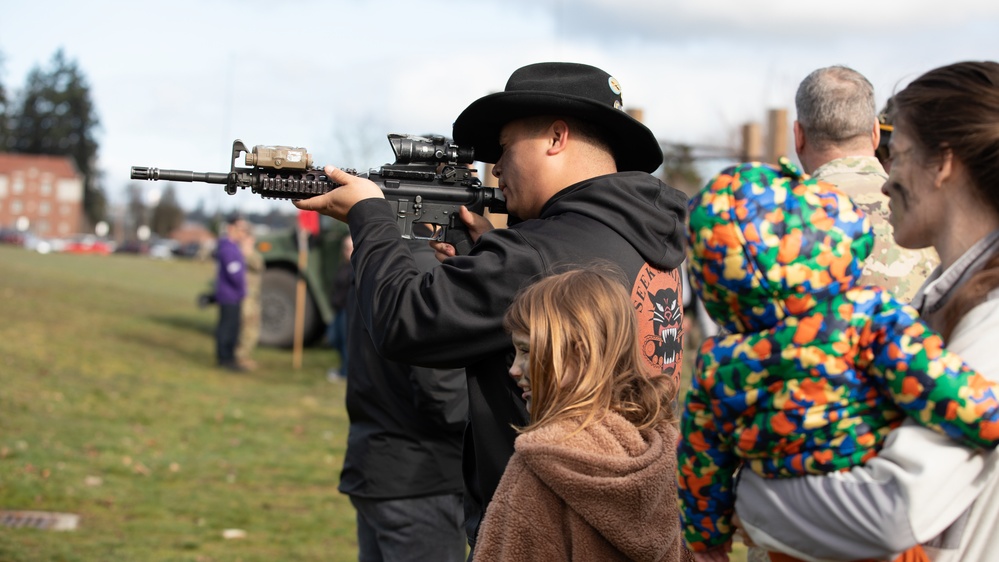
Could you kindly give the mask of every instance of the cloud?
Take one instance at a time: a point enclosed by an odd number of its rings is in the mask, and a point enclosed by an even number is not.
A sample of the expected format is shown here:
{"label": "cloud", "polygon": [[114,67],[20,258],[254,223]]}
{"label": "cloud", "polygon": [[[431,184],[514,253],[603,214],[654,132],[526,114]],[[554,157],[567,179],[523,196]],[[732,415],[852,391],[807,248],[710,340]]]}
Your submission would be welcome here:
{"label": "cloud", "polygon": [[895,0],[841,0],[837,2],[802,2],[798,0],[768,0],[747,2],[740,0],[712,0],[697,2],[678,0],[655,1],[641,0],[554,0],[548,3],[551,11],[561,22],[559,29],[567,36],[589,36],[610,44],[639,39],[683,44],[690,41],[755,42],[776,42],[828,35],[865,35],[881,33],[890,28],[895,32],[904,31],[915,33],[942,27],[958,27],[985,19],[994,21],[999,19],[999,5],[975,0],[957,0],[947,3],[945,10],[938,2]]}
{"label": "cloud", "polygon": [[[815,2],[708,0],[693,2],[674,0],[443,0],[399,1],[294,0],[280,3],[260,0],[178,0],[158,4],[109,1],[36,0],[11,4],[0,21],[0,51],[5,57],[3,85],[16,90],[31,67],[46,62],[60,45],[86,74],[102,124],[100,162],[112,199],[123,190],[131,164],[208,171],[227,171],[233,138],[250,144],[284,144],[309,147],[319,162],[364,168],[391,158],[386,133],[449,133],[454,118],[473,100],[503,88],[509,74],[522,65],[547,60],[580,61],[603,68],[622,81],[625,105],[643,109],[646,123],[664,140],[713,145],[734,142],[740,126],[750,120],[762,121],[772,107],[792,107],[794,89],[807,73],[821,65],[848,64],[870,77],[882,101],[892,90],[930,68],[965,58],[999,59],[999,4],[952,0],[944,7],[921,0]],[[213,188],[184,188],[181,202],[191,205],[189,195]],[[248,201],[248,194],[225,204]]]}

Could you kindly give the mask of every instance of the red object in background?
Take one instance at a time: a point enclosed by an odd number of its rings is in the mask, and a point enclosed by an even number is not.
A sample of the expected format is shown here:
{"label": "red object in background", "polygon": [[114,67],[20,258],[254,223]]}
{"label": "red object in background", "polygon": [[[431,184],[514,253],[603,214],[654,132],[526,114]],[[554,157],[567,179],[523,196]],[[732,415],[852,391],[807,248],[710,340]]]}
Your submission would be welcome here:
{"label": "red object in background", "polygon": [[112,254],[112,248],[110,244],[104,241],[91,236],[84,236],[67,241],[62,251],[68,253],[92,254],[107,255]]}
{"label": "red object in background", "polygon": [[320,231],[320,216],[318,212],[312,211],[300,210],[298,216],[298,227],[306,231],[311,235],[318,236]]}

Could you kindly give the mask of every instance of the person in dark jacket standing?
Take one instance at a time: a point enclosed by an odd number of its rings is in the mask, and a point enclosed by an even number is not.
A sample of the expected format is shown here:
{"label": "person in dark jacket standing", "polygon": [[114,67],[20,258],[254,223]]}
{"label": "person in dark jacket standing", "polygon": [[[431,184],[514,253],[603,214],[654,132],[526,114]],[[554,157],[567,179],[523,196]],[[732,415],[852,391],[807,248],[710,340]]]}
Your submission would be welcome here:
{"label": "person in dark jacket standing", "polygon": [[347,327],[346,323],[347,313],[346,309],[347,297],[353,277],[353,271],[349,260],[354,246],[348,233],[341,241],[341,260],[336,271],[330,292],[330,305],[333,310],[334,316],[327,328],[326,337],[327,343],[338,352],[340,360],[339,366],[327,370],[327,381],[334,382],[346,379],[347,365]]}
{"label": "person in dark jacket standing", "polygon": [[[379,355],[357,309],[356,292],[350,284],[344,303],[347,351],[351,359],[347,365],[346,407],[350,421],[346,452],[338,491],[349,495],[357,513],[358,559],[363,562],[414,560],[431,560],[439,562],[459,562],[465,558],[465,538],[462,526],[463,518],[461,460],[462,436],[467,419],[468,403],[464,372],[460,369],[429,369],[386,360]],[[431,248],[423,240],[409,243],[420,270],[429,270],[438,263]]]}
{"label": "person in dark jacket standing", "polygon": [[[528,419],[521,393],[507,373],[513,357],[512,341],[501,325],[504,314],[520,287],[568,267],[583,267],[596,262],[611,262],[624,271],[639,323],[642,344],[649,370],[676,376],[680,373],[682,312],[679,266],[684,257],[686,196],[650,175],[663,163],[662,151],[654,133],[624,111],[619,82],[603,70],[583,64],[554,62],[533,64],[514,71],[504,90],[476,100],[457,117],[452,136],[458,145],[474,148],[477,160],[495,164],[493,172],[506,199],[510,228],[489,230],[487,219],[464,211],[462,217],[476,240],[468,255],[448,257],[430,272],[421,272],[401,235],[394,212],[375,183],[329,166],[324,172],[341,186],[323,195],[293,203],[300,209],[315,210],[348,223],[355,245],[353,261],[360,313],[380,354],[395,360],[427,366],[465,368],[469,395],[469,421],[463,449],[466,531],[473,550],[479,524],[513,450],[514,426],[526,426]],[[437,244],[438,255],[453,255],[453,249]]]}
{"label": "person in dark jacket standing", "polygon": [[216,349],[217,363],[222,368],[237,371],[243,370],[236,361],[235,352],[240,330],[241,318],[241,303],[246,294],[246,275],[245,260],[240,247],[244,229],[242,218],[231,214],[226,221],[226,235],[220,238],[216,252],[217,272],[215,290],[219,313],[216,329]]}

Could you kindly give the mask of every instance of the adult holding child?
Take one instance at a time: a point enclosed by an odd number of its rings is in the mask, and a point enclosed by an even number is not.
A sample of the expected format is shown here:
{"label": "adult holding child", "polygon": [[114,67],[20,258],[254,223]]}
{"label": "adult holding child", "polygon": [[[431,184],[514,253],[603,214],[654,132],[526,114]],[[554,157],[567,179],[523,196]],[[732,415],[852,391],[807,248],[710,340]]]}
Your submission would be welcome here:
{"label": "adult holding child", "polygon": [[994,448],[999,444],[999,381],[992,389],[987,379],[963,365],[959,357],[942,349],[942,339],[918,319],[916,312],[878,286],[857,284],[862,263],[872,248],[871,223],[849,198],[829,184],[803,175],[785,159],[780,167],[751,162],[722,171],[690,200],[690,266],[693,284],[712,317],[726,332],[702,345],[680,427],[684,438],[678,450],[681,513],[687,540],[699,561],[727,560],[726,549],[732,536],[729,520],[734,510],[733,482],[739,468],[772,478],[835,472],[855,467],[875,455],[886,437],[906,416],[968,446]]}
{"label": "adult holding child", "polygon": [[[999,355],[993,350],[999,340],[999,62],[959,62],[926,72],[893,97],[890,177],[882,189],[889,197],[895,240],[906,248],[934,247],[942,261],[912,302],[929,325],[942,333],[948,349],[961,355],[968,364],[992,380],[999,380]],[[975,451],[909,422],[891,433],[877,456],[849,472],[823,477],[764,479],[746,471],[737,488],[736,510],[751,541],[805,559],[887,559],[919,543],[934,561],[991,561],[999,550],[999,509],[999,453]]]}

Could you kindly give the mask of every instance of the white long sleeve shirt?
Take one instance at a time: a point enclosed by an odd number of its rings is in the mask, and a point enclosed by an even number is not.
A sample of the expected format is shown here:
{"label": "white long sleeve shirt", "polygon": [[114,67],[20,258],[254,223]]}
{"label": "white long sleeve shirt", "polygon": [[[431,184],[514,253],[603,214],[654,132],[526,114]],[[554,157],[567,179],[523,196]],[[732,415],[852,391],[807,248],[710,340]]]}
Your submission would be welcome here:
{"label": "white long sleeve shirt", "polygon": [[[891,433],[878,456],[847,472],[787,479],[766,479],[744,470],[737,488],[736,512],[753,541],[765,549],[786,552],[806,560],[853,560],[865,558],[890,559],[915,544],[922,544],[933,561],[995,561],[999,546],[999,451],[985,452],[965,448],[932,431],[909,422]],[[999,382],[999,290],[994,290],[986,301],[969,311],[955,329],[946,347],[959,354],[967,363],[988,378]],[[999,250],[999,231],[980,241],[946,271],[935,271],[912,303],[924,311],[938,308],[957,286],[982,267],[987,258]]]}

